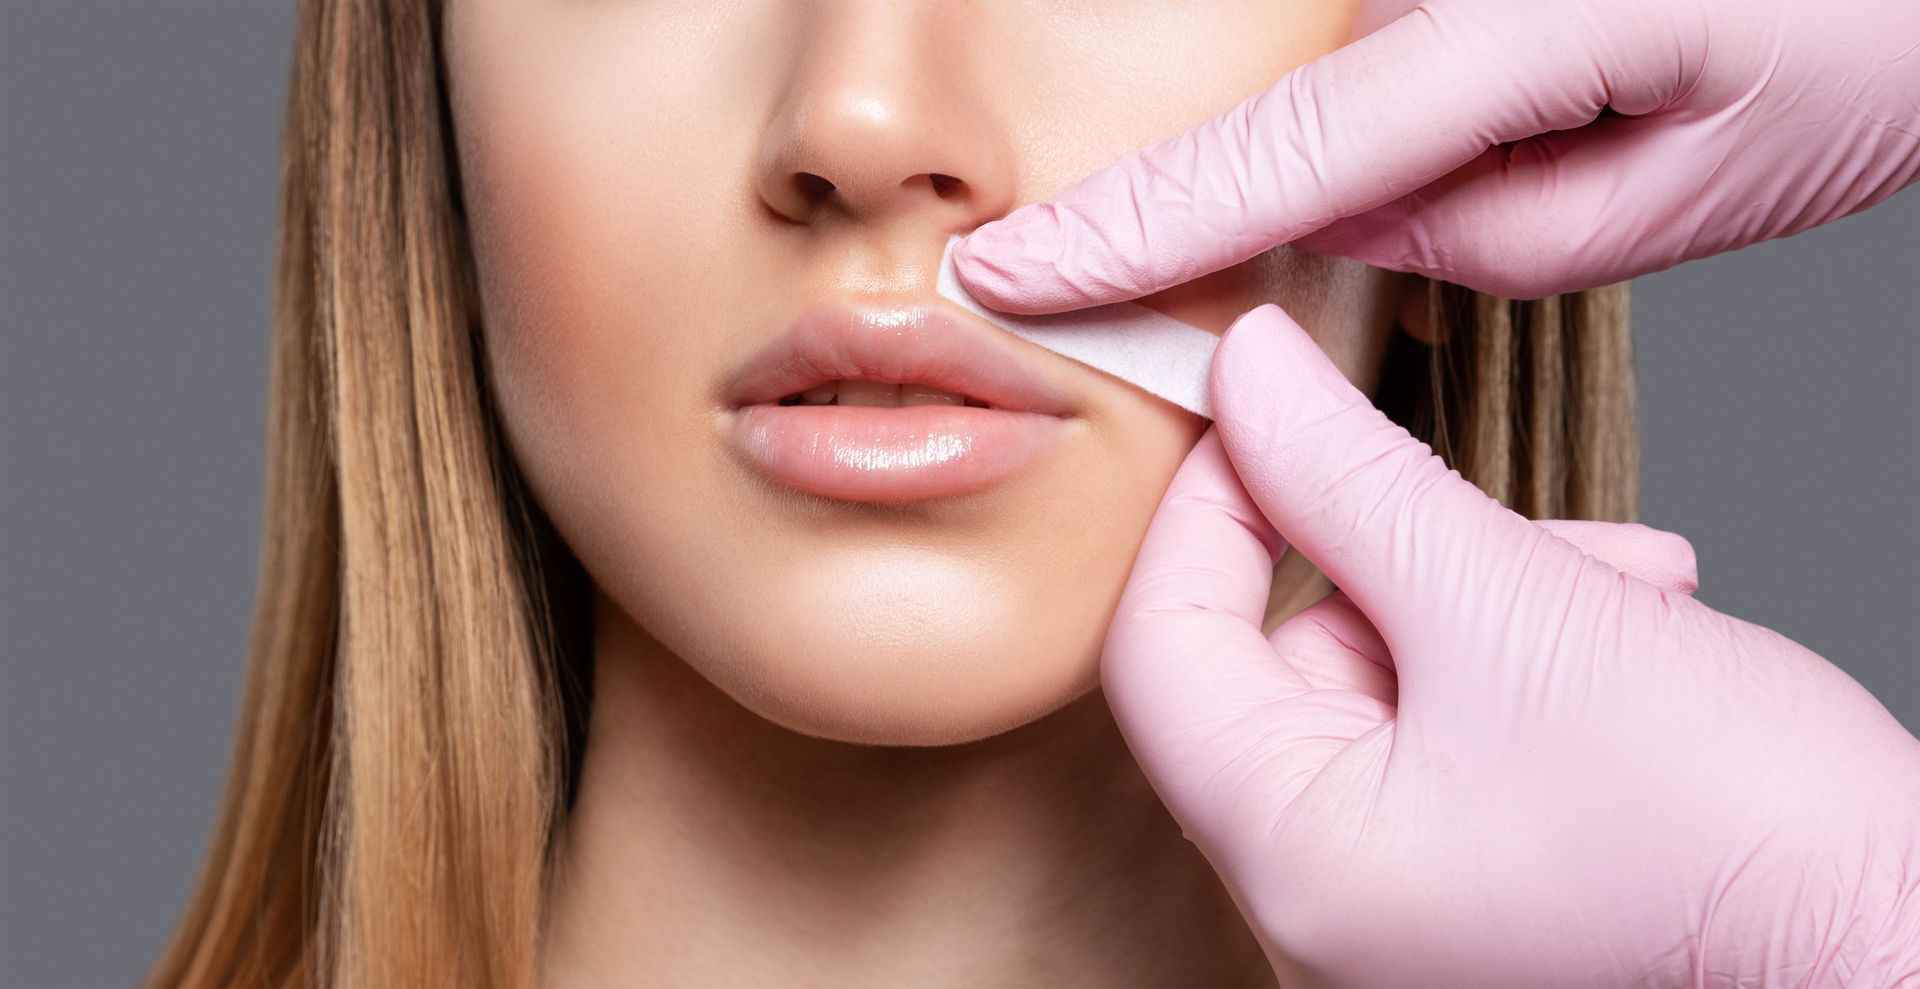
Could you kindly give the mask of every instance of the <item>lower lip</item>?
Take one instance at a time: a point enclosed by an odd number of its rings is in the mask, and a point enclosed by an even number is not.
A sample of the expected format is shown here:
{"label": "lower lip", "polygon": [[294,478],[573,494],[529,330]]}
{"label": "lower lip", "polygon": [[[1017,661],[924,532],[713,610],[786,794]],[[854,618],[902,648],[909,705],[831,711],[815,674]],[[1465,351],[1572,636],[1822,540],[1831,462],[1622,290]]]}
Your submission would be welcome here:
{"label": "lower lip", "polygon": [[920,500],[973,493],[995,485],[1038,457],[1062,434],[1065,420],[1052,415],[969,406],[921,405],[895,407],[776,405],[759,404],[736,409],[729,438],[735,450],[773,480],[794,489],[837,499],[874,502]]}

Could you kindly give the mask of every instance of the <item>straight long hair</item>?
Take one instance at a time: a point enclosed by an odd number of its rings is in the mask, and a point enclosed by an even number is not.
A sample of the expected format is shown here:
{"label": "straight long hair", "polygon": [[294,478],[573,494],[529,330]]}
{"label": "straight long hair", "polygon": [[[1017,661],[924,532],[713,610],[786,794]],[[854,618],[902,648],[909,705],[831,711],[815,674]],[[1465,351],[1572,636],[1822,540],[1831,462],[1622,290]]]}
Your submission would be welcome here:
{"label": "straight long hair", "polygon": [[[507,451],[491,399],[439,50],[439,2],[300,0],[282,141],[264,534],[239,723],[213,837],[177,931],[145,979],[147,986],[525,985],[533,983],[542,890],[577,778],[590,679],[584,574],[534,502]],[[1397,333],[1379,388],[1381,406],[1476,484],[1527,516],[1632,520],[1637,486],[1637,433],[1625,286],[1517,303],[1435,282],[1427,301],[1443,342],[1430,347]]]}

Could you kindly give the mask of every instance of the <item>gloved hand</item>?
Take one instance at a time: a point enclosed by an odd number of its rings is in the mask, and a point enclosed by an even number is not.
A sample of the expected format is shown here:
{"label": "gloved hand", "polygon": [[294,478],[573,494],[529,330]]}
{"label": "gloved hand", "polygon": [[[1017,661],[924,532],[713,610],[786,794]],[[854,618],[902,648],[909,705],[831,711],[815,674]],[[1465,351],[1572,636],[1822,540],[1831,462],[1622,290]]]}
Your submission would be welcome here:
{"label": "gloved hand", "polygon": [[1433,0],[1351,44],[1295,69],[1267,91],[1173,139],[1131,153],[1048,202],[1027,206],[974,231],[955,251],[956,274],[981,302],[1010,313],[1051,312],[1136,297],[1212,272],[1286,242],[1517,299],[1594,287],[1818,225],[1878,203],[1920,176],[1920,4],[1911,0]]}
{"label": "gloved hand", "polygon": [[[1780,635],[1695,601],[1691,548],[1680,538],[1639,526],[1531,522],[1483,494],[1372,405],[1281,310],[1269,304],[1242,316],[1219,345],[1210,376],[1216,422],[1181,467],[1152,522],[1107,639],[1101,677],[1117,722],[1158,793],[1231,890],[1287,985],[1404,986],[1911,986],[1920,981],[1920,743],[1864,688],[1828,661]],[[1288,544],[1303,552],[1342,589],[1261,635],[1272,564]]]}

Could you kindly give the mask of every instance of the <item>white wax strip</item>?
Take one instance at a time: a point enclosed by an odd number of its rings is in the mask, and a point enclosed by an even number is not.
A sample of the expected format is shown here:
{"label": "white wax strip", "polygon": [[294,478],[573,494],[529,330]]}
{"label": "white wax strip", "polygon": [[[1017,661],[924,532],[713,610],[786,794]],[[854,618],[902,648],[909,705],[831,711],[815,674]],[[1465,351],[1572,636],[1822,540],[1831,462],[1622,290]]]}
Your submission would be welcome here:
{"label": "white wax strip", "polygon": [[1055,314],[1033,316],[1002,313],[980,304],[961,286],[953,266],[953,250],[960,236],[951,237],[942,256],[936,289],[937,293],[1016,335],[1068,357],[1118,377],[1201,416],[1211,418],[1206,385],[1212,356],[1220,337],[1134,302],[1121,302]]}

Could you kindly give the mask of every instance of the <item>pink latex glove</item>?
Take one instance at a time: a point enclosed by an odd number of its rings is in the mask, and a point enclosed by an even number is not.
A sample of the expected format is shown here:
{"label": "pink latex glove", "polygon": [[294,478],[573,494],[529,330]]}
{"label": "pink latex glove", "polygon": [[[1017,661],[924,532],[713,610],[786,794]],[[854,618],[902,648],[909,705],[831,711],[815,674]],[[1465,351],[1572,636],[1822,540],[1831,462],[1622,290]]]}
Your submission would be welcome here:
{"label": "pink latex glove", "polygon": [[1131,153],[1056,197],[979,228],[955,250],[956,274],[982,303],[1013,313],[1050,312],[1140,296],[1227,266],[1287,242],[1518,299],[1601,285],[1818,225],[1878,203],[1920,176],[1920,3],[1913,0],[1436,0],[1283,77],[1275,86],[1181,136]]}
{"label": "pink latex glove", "polygon": [[[1107,639],[1101,677],[1119,726],[1160,796],[1227,883],[1287,986],[1920,986],[1920,743],[1859,683],[1818,655],[1772,631],[1720,613],[1694,599],[1693,551],[1680,537],[1635,525],[1530,521],[1488,498],[1370,404],[1281,309],[1266,305],[1240,318],[1219,346],[1210,377],[1216,422],[1182,466],[1154,517]],[[1300,550],[1342,589],[1261,635],[1272,564],[1288,544]]]}

